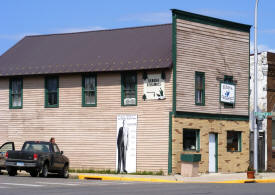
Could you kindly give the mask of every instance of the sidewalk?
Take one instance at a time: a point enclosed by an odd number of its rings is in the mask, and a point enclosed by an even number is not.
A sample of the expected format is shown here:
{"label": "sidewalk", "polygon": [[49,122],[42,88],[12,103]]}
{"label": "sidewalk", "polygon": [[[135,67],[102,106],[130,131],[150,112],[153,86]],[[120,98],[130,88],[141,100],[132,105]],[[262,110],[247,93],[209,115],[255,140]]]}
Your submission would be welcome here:
{"label": "sidewalk", "polygon": [[227,174],[219,173],[207,174],[203,174],[197,177],[184,177],[180,175],[165,176],[145,175],[118,174],[104,174],[74,173],[70,173],[71,177],[75,178],[78,177],[79,179],[100,180],[105,180],[128,181],[134,181],[151,182],[155,182],[178,183],[275,183],[275,173],[259,173],[255,179],[247,179],[246,173],[239,173]]}

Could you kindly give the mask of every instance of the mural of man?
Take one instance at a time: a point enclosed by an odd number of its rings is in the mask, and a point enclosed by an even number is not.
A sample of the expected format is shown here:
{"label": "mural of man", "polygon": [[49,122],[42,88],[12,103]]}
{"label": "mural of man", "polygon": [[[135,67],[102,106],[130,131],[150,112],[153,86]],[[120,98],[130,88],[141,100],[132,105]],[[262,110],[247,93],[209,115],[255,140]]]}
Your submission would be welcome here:
{"label": "mural of man", "polygon": [[[128,129],[125,124],[125,120],[123,120],[123,126],[119,128],[117,139],[118,158],[118,165],[117,172],[120,173],[121,171],[121,163],[122,165],[123,172],[127,173],[126,166],[126,157],[128,146]],[[122,160],[122,164],[121,162]]]}

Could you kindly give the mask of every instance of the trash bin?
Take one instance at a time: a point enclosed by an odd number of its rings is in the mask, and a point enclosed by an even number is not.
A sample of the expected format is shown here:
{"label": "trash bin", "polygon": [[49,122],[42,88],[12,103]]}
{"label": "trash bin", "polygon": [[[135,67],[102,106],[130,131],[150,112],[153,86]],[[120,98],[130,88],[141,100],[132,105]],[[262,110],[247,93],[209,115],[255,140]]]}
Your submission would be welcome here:
{"label": "trash bin", "polygon": [[198,176],[199,162],[200,160],[201,162],[201,154],[181,154],[181,175],[187,177],[193,177]]}

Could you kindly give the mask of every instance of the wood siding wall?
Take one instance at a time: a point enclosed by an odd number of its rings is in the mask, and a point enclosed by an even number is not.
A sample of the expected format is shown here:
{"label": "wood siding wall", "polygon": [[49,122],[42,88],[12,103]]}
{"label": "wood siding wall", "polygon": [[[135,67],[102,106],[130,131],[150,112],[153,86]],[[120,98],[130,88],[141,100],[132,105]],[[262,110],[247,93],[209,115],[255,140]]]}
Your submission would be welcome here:
{"label": "wood siding wall", "polygon": [[[176,20],[177,46],[177,73],[176,78],[177,82],[176,101],[176,107],[177,111],[197,112],[219,114],[248,115],[248,97],[249,65],[249,33],[236,31],[218,27],[178,19]],[[220,82],[217,78],[219,77],[223,79],[223,75],[232,75],[237,82],[236,87],[236,103],[235,108],[226,108],[219,102]],[[195,106],[195,71],[205,72],[205,106]]]}
{"label": "wood siding wall", "polygon": [[[116,137],[117,115],[122,114],[138,114],[137,133],[137,171],[147,170],[157,171],[162,170],[167,173],[168,165],[168,148],[169,126],[169,113],[172,107],[172,70],[166,71],[166,82],[165,86],[166,100],[143,100],[143,85],[142,72],[138,73],[138,101],[137,106],[121,106],[121,80],[120,73],[97,73],[97,107],[82,107],[81,75],[64,75],[59,77],[59,108],[44,108],[44,76],[25,77],[23,80],[23,109],[9,109],[9,78],[0,78],[0,143],[8,141],[14,141],[17,149],[20,149],[24,141],[29,140],[48,140],[53,136],[61,149],[69,157],[72,168],[115,169],[116,163]],[[153,71],[159,73],[162,71]]]}

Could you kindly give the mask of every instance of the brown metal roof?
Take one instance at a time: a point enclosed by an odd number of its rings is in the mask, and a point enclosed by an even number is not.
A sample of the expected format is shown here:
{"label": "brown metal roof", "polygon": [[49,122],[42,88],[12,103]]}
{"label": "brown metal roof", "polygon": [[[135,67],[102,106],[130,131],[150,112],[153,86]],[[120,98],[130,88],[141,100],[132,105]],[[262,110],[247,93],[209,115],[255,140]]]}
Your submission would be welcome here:
{"label": "brown metal roof", "polygon": [[171,24],[166,24],[162,25],[149,26],[109,30],[94,31],[74,33],[28,36],[24,38],[0,57],[0,76],[26,75],[45,74],[68,73],[90,72],[113,71],[136,70],[140,70],[162,68],[169,68],[172,64],[172,28]]}

